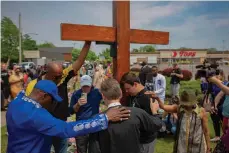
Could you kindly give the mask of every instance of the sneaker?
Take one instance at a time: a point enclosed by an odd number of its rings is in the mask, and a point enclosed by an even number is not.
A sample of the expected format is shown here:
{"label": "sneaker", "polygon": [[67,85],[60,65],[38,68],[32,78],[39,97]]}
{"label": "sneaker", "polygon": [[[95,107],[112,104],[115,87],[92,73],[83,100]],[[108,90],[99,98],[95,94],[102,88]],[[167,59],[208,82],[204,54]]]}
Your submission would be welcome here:
{"label": "sneaker", "polygon": [[220,137],[216,137],[212,139],[210,139],[211,142],[215,142],[220,141]]}

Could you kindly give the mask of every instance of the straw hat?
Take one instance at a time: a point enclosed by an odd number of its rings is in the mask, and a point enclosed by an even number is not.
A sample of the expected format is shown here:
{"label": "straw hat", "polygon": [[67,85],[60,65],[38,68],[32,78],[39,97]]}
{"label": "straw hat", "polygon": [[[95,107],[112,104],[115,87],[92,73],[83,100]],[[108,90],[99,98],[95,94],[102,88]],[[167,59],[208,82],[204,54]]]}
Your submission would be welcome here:
{"label": "straw hat", "polygon": [[180,105],[187,106],[192,106],[197,104],[198,103],[196,94],[194,90],[186,89],[188,90],[184,90],[181,92],[180,101]]}

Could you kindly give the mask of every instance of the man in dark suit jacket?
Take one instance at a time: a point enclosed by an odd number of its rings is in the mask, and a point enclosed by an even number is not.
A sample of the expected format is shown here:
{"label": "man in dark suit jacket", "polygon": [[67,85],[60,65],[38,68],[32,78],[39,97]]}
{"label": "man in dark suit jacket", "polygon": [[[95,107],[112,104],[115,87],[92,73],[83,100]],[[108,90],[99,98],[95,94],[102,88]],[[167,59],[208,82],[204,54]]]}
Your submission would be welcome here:
{"label": "man in dark suit jacket", "polygon": [[[108,153],[140,153],[142,149],[140,143],[140,138],[142,133],[152,135],[156,132],[159,131],[162,125],[162,122],[157,115],[158,104],[154,103],[153,115],[150,115],[142,109],[130,107],[131,112],[129,120],[125,121],[121,121],[116,123],[109,123],[109,126],[107,130],[96,133],[97,138],[99,146],[96,148],[100,150],[95,152]],[[106,105],[107,105],[109,109],[113,107],[122,107],[119,101],[122,95],[119,83],[114,79],[106,79],[102,84],[100,89],[104,100]]]}

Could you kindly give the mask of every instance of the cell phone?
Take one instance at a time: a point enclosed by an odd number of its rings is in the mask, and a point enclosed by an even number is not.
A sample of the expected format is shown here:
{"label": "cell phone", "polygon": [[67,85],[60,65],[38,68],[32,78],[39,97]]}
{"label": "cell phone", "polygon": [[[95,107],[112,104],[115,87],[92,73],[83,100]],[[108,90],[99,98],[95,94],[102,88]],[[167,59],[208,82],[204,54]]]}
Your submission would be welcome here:
{"label": "cell phone", "polygon": [[87,100],[87,93],[82,93],[81,96],[81,98],[83,98]]}

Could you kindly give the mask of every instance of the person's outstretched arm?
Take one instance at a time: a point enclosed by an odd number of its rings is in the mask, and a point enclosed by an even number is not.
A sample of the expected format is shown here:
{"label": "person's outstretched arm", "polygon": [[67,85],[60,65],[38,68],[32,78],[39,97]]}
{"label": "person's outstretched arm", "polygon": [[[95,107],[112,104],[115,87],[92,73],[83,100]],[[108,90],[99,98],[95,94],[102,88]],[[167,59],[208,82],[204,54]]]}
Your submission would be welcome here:
{"label": "person's outstretched arm", "polygon": [[81,67],[84,63],[85,60],[90,48],[91,44],[91,42],[90,41],[86,41],[82,49],[78,58],[73,64],[72,66],[75,73],[77,74],[77,72]]}
{"label": "person's outstretched arm", "polygon": [[148,91],[144,93],[152,96],[151,97],[157,101],[160,107],[160,108],[169,113],[177,113],[178,109],[178,105],[174,104],[175,105],[165,105],[155,93],[150,91]]}
{"label": "person's outstretched arm", "polygon": [[209,78],[208,77],[208,81],[213,83],[217,85],[226,95],[229,95],[229,87],[223,84],[222,85],[222,81],[218,79],[214,76]]}
{"label": "person's outstretched arm", "polygon": [[119,109],[111,109],[104,114],[99,114],[94,117],[87,120],[82,120],[74,122],[67,122],[57,119],[50,114],[45,110],[43,109],[39,109],[31,115],[30,121],[31,123],[30,129],[36,129],[36,131],[45,135],[54,136],[65,138],[74,137],[83,135],[96,132],[107,129],[109,120],[114,121],[120,121],[122,117],[122,120],[125,120],[129,118],[130,111],[125,109],[126,108],[121,108]]}

